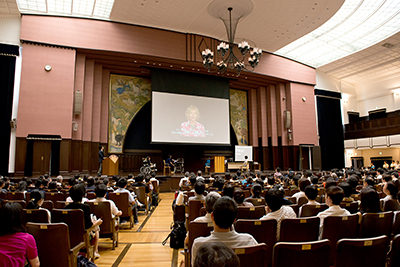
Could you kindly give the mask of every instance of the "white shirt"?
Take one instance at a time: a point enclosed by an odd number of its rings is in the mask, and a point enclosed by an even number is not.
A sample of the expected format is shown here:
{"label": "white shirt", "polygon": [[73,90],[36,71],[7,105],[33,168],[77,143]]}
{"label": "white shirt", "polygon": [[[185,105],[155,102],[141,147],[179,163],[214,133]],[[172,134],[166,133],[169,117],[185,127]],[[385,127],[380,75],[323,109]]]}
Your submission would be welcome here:
{"label": "white shirt", "polygon": [[112,200],[105,199],[103,196],[103,198],[99,198],[98,196],[98,198],[90,200],[88,201],[93,202],[109,202],[110,204],[111,212],[113,217],[115,217],[119,212],[119,211],[115,204]]}
{"label": "white shirt", "polygon": [[179,187],[185,186],[183,185],[188,181],[189,177],[185,177],[181,178],[181,179],[179,183]]}
{"label": "white shirt", "polygon": [[305,192],[301,191],[299,192],[298,192],[292,195],[292,197],[296,197],[297,203],[298,203],[300,197],[306,197]]}
{"label": "white shirt", "polygon": [[244,233],[238,233],[234,230],[227,232],[218,232],[212,231],[210,236],[206,237],[199,237],[194,240],[191,251],[191,258],[192,266],[194,266],[195,256],[196,258],[197,251],[202,244],[210,242],[221,242],[225,243],[228,247],[233,248],[245,246],[250,246],[258,244],[256,240],[250,234]]}
{"label": "white shirt", "polygon": [[196,200],[205,201],[205,197],[206,196],[202,195],[195,194],[195,196],[191,197],[188,198],[188,201],[192,200]]}
{"label": "white shirt", "polygon": [[192,221],[194,222],[204,222],[208,223],[212,222],[211,215],[211,213],[206,213],[206,215],[204,216],[197,217],[197,218]]}
{"label": "white shirt", "polygon": [[289,206],[282,206],[279,210],[272,212],[269,213],[260,218],[260,220],[266,220],[275,219],[277,222],[277,241],[279,241],[280,235],[280,230],[281,222],[283,219],[290,218],[297,218],[296,214],[293,209]]}
{"label": "white shirt", "polygon": [[329,216],[342,216],[351,215],[351,213],[347,210],[342,208],[338,205],[333,205],[327,209],[317,214],[317,215],[320,219],[320,233],[322,233],[324,218],[328,217]]}

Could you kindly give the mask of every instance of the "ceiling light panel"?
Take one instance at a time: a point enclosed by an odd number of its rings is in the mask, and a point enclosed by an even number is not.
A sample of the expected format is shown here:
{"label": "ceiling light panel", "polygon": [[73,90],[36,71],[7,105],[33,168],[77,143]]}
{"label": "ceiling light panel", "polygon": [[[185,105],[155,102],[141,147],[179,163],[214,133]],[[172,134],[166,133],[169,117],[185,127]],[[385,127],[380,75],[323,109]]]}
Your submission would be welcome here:
{"label": "ceiling light panel", "polygon": [[396,33],[400,30],[400,1],[394,0],[389,0],[385,1],[381,0],[347,0],[337,13],[329,20],[319,28],[277,51],[276,53],[316,67],[318,67],[346,56],[368,47]]}
{"label": "ceiling light panel", "polygon": [[44,0],[18,0],[18,6],[20,11],[28,11],[43,12],[47,12],[47,8],[46,1]]}

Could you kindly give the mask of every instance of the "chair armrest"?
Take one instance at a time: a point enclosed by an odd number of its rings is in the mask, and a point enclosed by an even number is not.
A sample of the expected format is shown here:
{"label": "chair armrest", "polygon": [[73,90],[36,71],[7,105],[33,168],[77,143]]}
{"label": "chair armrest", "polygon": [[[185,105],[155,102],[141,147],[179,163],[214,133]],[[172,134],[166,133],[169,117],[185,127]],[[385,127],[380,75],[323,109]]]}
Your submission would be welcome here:
{"label": "chair armrest", "polygon": [[187,247],[186,249],[185,247],[184,251],[184,255],[185,267],[191,267],[191,257],[190,252]]}
{"label": "chair armrest", "polygon": [[80,242],[79,244],[74,247],[70,249],[70,261],[72,264],[72,266],[77,266],[77,258],[80,251],[82,249],[85,247],[85,243],[84,242]]}

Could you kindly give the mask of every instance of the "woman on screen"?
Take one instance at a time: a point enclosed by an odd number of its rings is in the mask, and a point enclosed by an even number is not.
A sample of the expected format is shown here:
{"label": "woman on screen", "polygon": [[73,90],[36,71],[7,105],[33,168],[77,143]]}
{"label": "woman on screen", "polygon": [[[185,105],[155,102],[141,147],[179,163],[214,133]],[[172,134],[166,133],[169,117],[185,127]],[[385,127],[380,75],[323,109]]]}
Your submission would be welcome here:
{"label": "woman on screen", "polygon": [[200,117],[199,111],[197,107],[193,105],[190,105],[186,110],[185,114],[188,121],[183,122],[181,125],[181,136],[196,137],[205,137],[205,129],[203,125],[197,121]]}

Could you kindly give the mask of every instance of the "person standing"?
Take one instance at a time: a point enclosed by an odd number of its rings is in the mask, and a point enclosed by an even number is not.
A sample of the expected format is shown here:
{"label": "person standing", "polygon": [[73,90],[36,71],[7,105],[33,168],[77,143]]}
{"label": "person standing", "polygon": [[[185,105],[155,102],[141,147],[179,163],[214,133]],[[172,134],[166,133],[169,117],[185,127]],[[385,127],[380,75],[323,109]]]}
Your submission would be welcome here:
{"label": "person standing", "polygon": [[105,159],[104,152],[104,146],[100,146],[99,149],[99,154],[98,152],[99,158],[99,169],[97,175],[100,176],[101,176],[102,173],[103,161]]}

